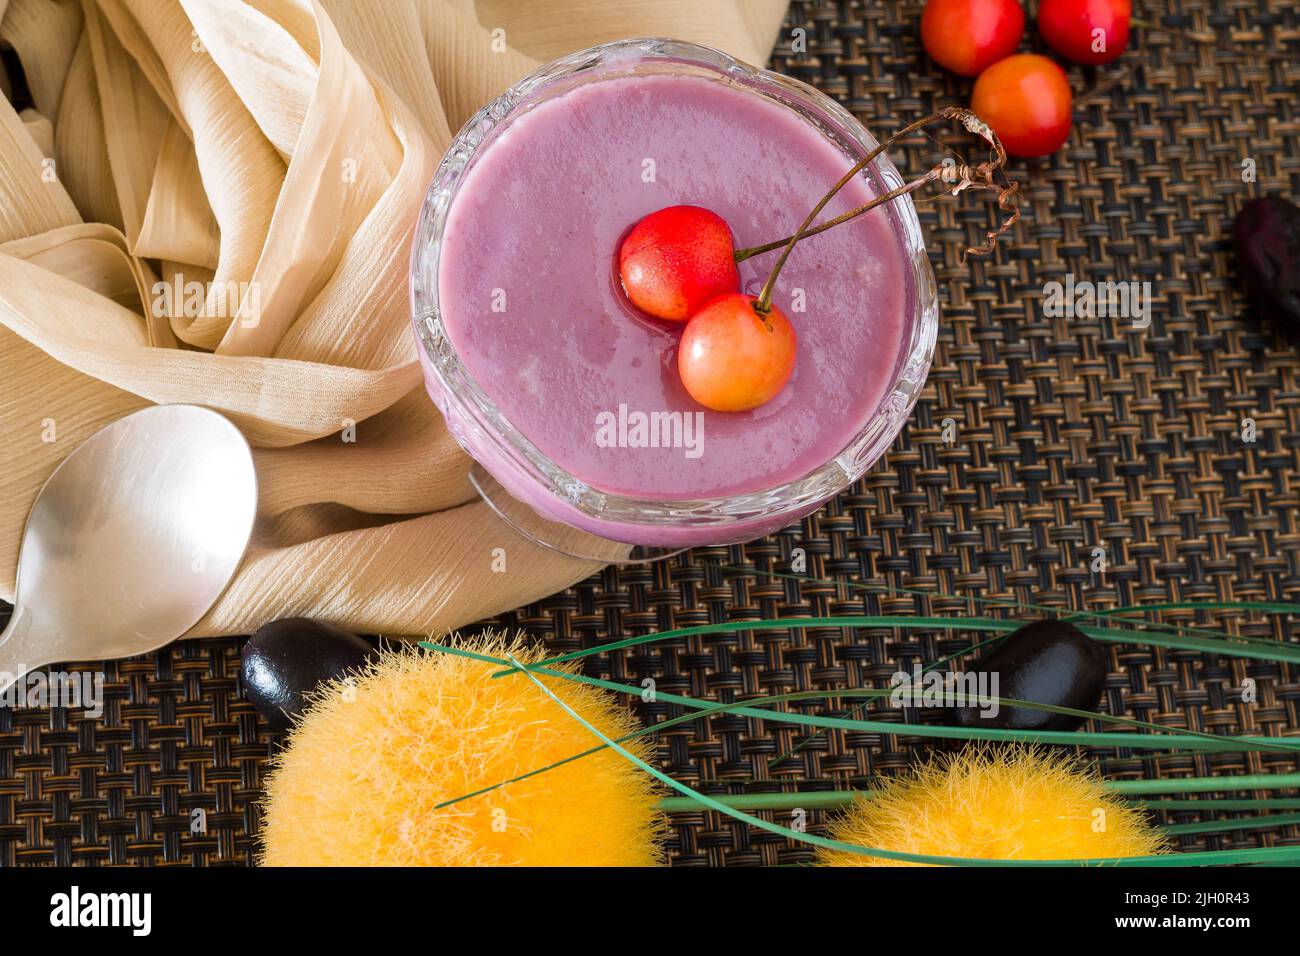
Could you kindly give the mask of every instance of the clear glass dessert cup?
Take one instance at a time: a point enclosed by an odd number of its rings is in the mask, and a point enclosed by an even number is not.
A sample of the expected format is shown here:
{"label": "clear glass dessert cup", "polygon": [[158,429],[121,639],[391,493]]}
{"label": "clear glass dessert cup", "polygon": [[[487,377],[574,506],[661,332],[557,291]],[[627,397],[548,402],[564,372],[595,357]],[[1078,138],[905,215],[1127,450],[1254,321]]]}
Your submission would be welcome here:
{"label": "clear glass dessert cup", "polygon": [[[756,492],[716,498],[681,500],[639,499],[606,492],[571,474],[542,452],[505,417],[469,373],[445,329],[439,305],[439,268],[444,228],[464,176],[500,132],[535,105],[579,86],[615,76],[683,73],[733,85],[782,105],[838,148],[850,165],[878,145],[877,140],[838,103],[804,83],[741,63],[714,49],[681,41],[648,37],[606,44],[563,57],[535,71],[477,113],[456,136],[437,170],[420,213],[411,255],[411,296],[414,327],[427,390],[445,417],[449,429],[477,464],[471,475],[476,487],[494,510],[532,540],[566,553],[606,561],[624,556],[639,561],[692,546],[728,544],[757,538],[798,520],[853,483],[881,458],[903,427],[923,387],[931,363],[938,326],[938,293],[911,197],[901,197],[867,214],[888,217],[905,256],[907,291],[904,335],[892,382],[875,411],[841,452],[796,480]],[[864,170],[878,194],[904,184],[894,164],[883,153]],[[610,549],[580,544],[568,527],[634,548]]]}

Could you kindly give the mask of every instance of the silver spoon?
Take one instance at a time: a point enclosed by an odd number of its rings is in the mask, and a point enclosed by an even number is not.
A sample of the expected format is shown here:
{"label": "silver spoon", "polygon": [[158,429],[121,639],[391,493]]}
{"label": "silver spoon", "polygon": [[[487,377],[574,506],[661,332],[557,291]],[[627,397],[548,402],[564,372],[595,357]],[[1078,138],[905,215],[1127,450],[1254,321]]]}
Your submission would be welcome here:
{"label": "silver spoon", "polygon": [[27,522],[19,558],[15,604],[11,618],[0,639],[0,693],[29,671],[58,661],[110,659],[137,655],[162,647],[184,634],[211,608],[231,580],[249,542],[257,503],[256,479],[250,450],[240,431],[218,412],[192,405],[162,405],[146,408],[108,425],[74,450],[56,469],[41,490]]}

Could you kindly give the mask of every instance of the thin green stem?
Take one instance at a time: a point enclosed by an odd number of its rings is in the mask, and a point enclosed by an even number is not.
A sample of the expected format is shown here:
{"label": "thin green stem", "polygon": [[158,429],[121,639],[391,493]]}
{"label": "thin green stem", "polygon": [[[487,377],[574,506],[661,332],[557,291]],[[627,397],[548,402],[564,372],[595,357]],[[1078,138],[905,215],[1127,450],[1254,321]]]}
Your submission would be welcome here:
{"label": "thin green stem", "polygon": [[625,759],[656,779],[706,808],[718,811],[760,829],[804,843],[849,854],[936,865],[954,865],[984,867],[1023,867],[1101,865],[1134,866],[1172,866],[1261,862],[1268,863],[1300,859],[1300,848],[1268,848],[1257,850],[1232,850],[1131,857],[1057,860],[1009,860],[949,857],[907,853],[846,843],[794,830],[730,807],[676,780],[625,749],[586,720],[549,688],[529,669],[512,656],[508,659],[515,672],[521,672],[576,722]]}
{"label": "thin green stem", "polygon": [[[1009,632],[1022,628],[1023,622],[975,618],[959,618],[889,615],[846,615],[833,617],[800,617],[728,622],[687,627],[654,634],[631,637],[554,657],[528,666],[529,669],[645,644],[705,634],[818,627],[836,627],[917,628]],[[1099,640],[1117,643],[1145,644],[1231,656],[1277,661],[1300,662],[1300,646],[1273,642],[1267,647],[1242,642],[1155,632],[1080,626],[1082,633]],[[491,675],[496,678],[510,674],[514,670],[507,668]]]}
{"label": "thin green stem", "polygon": [[1265,814],[1256,816],[1167,825],[1162,828],[1168,835],[1185,835],[1267,829],[1289,826],[1300,825],[1300,814]]}
{"label": "thin green stem", "polygon": [[[1169,610],[1203,609],[1208,610],[1258,610],[1267,612],[1300,614],[1300,604],[1284,602],[1181,602],[1158,604],[1133,605],[1097,611],[1075,611],[1011,599],[958,595],[921,589],[825,578],[713,562],[718,569],[745,574],[755,574],[778,579],[845,587],[870,593],[902,594],[935,599],[959,600],[969,605],[991,604],[995,606],[1037,611],[1053,615],[1067,622],[1092,619],[1105,620],[1130,614]],[[1232,634],[1225,631],[1188,625],[1122,620],[1124,624],[1146,627],[1153,624],[1157,632],[1194,634],[1220,638],[1237,642],[1249,642],[1275,646],[1278,642],[1272,639]],[[963,656],[964,651],[952,656]]]}
{"label": "thin green stem", "polygon": [[1179,799],[1157,800],[1139,800],[1135,802],[1149,810],[1179,812],[1196,812],[1208,810],[1294,809],[1300,810],[1300,798],[1256,798],[1252,799]]}
{"label": "thin green stem", "polygon": [[[714,562],[719,569],[801,582],[812,582],[878,593],[906,594],[930,599],[941,598],[960,600],[968,604],[985,604],[1040,611],[1059,617],[1063,612],[1058,608],[1007,599],[957,595],[918,589],[814,577],[755,568],[748,568]],[[1281,613],[1299,613],[1300,605],[1282,602],[1177,602],[1173,603],[1127,606],[1103,611],[1071,613],[1059,619],[1069,622],[1090,619],[1105,620],[1126,614],[1161,610],[1212,609],[1225,610],[1234,609],[1257,610]],[[1257,643],[1261,646],[1277,646],[1277,641],[1236,635],[1222,631],[1185,625],[1160,625],[1157,631],[1184,633]],[[923,670],[928,671],[1003,640],[1005,634],[950,654],[925,666]],[[824,738],[823,732],[804,737],[781,754],[768,760],[767,766],[771,768],[813,743]],[[867,708],[864,703],[854,707],[848,715],[855,717]],[[1130,622],[1146,626],[1148,622]]]}
{"label": "thin green stem", "polygon": [[[1136,793],[1177,793],[1202,791],[1225,792],[1300,788],[1300,773],[1270,775],[1264,774],[1229,777],[1175,778],[1156,780],[1104,781],[1103,785],[1108,791],[1121,795]],[[856,798],[871,799],[871,790],[825,790],[821,791],[765,793],[716,796],[712,798],[738,809],[786,811],[797,809],[814,810],[837,809],[851,805]],[[667,797],[660,802],[661,809],[668,813],[699,812],[699,806],[689,799]]]}
{"label": "thin green stem", "polygon": [[[1096,718],[1106,722],[1154,730],[1157,735],[1002,730],[903,724],[811,716],[764,709],[761,705],[806,700],[862,697],[869,698],[891,695],[895,691],[876,689],[796,692],[719,705],[673,694],[656,693],[656,700],[699,711],[640,729],[620,739],[620,743],[642,735],[657,733],[666,727],[725,711],[780,722],[890,733],[910,733],[947,738],[1102,746],[1124,746],[1139,749],[1178,750],[1180,744],[1186,749],[1236,752],[1262,750],[1294,751],[1300,748],[1300,741],[1245,737],[1234,738],[1191,731],[1177,732],[1152,723],[1033,702],[994,698],[1001,705]],[[567,671],[538,667],[519,668],[628,695],[639,695],[643,689]],[[594,748],[518,776],[442,802],[439,807],[454,804],[600,751]],[[461,648],[420,641],[425,649],[490,663],[503,663],[500,659]]]}

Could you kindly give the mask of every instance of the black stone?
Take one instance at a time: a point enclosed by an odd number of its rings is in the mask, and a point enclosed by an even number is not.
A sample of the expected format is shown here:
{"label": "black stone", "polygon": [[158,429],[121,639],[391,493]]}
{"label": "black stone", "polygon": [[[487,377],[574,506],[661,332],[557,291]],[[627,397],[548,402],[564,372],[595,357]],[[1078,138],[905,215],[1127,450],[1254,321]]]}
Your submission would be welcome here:
{"label": "black stone", "polygon": [[305,618],[289,618],[270,623],[258,629],[244,646],[241,664],[241,677],[245,695],[274,729],[285,731],[305,708],[307,695],[325,681],[344,676],[346,672],[359,669],[375,651],[364,639],[331,625]]}
{"label": "black stone", "polygon": [[[1101,645],[1070,624],[1059,620],[1049,619],[1033,622],[1019,629],[970,668],[968,672],[990,674],[989,694],[997,697],[1083,710],[1095,710],[1108,672],[1108,657]],[[953,708],[952,715],[957,723],[969,727],[1002,728],[1032,730],[1075,730],[1085,721],[1080,717],[1024,708],[1001,706],[996,715],[982,716],[978,705]],[[996,692],[991,683],[991,674],[999,675]]]}

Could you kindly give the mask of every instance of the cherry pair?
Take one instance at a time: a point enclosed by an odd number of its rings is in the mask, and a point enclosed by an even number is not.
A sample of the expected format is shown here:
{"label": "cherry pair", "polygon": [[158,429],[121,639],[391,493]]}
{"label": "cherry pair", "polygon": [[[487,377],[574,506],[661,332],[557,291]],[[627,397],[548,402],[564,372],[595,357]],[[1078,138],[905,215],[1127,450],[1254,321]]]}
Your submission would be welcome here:
{"label": "cherry pair", "polygon": [[787,317],[773,305],[762,309],[756,296],[742,294],[732,233],[724,218],[699,206],[681,205],[664,208],[638,221],[625,238],[618,253],[620,278],[629,301],[648,316],[685,325],[678,351],[677,366],[684,387],[696,402],[720,413],[743,411],[765,404],[779,393],[795,368],[796,334]]}

